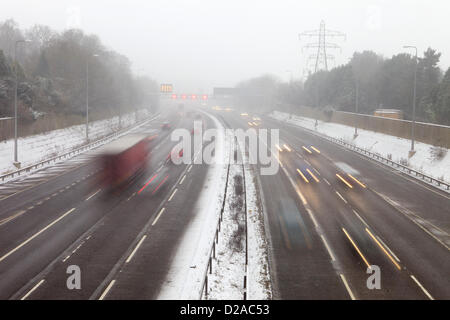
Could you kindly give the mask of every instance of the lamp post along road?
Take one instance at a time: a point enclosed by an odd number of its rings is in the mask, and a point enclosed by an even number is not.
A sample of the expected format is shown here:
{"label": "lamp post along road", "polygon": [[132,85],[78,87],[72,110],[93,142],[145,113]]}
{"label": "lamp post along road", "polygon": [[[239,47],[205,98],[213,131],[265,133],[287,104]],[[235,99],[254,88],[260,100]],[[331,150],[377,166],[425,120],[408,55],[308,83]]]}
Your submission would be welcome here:
{"label": "lamp post along road", "polygon": [[[89,56],[86,60],[86,140],[89,141]],[[98,57],[98,54],[93,54],[92,57]]]}
{"label": "lamp post along road", "polygon": [[414,81],[413,102],[413,112],[412,116],[411,135],[411,149],[409,152],[409,157],[412,157],[415,153],[414,147],[415,139],[415,123],[416,103],[416,96],[417,76],[417,65],[418,67],[417,58],[418,54],[417,53],[417,47],[413,46],[404,46],[404,48],[408,48],[415,49],[415,62],[414,77]]}
{"label": "lamp post along road", "polygon": [[15,84],[14,105],[14,165],[18,168],[20,168],[20,163],[18,160],[18,145],[17,141],[18,135],[18,120],[17,122],[18,116],[17,106],[18,86],[17,61],[17,46],[19,43],[32,42],[29,40],[17,40],[16,42],[15,40],[14,55],[14,60],[15,80]]}
{"label": "lamp post along road", "polygon": [[89,141],[89,59],[87,59],[86,66],[86,141]]}
{"label": "lamp post along road", "polygon": [[358,106],[359,100],[359,80],[360,79],[356,78],[355,103],[355,128],[354,137],[355,139],[358,135],[358,115],[359,104]]}

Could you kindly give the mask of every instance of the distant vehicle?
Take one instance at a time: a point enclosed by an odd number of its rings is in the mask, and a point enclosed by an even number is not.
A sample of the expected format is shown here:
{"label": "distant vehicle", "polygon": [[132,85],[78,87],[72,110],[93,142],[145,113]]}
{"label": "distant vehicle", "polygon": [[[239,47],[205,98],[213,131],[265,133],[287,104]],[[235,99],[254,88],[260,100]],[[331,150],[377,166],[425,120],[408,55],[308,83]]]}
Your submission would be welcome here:
{"label": "distant vehicle", "polygon": [[169,122],[164,122],[161,126],[162,130],[170,130],[171,126]]}
{"label": "distant vehicle", "polygon": [[106,189],[112,190],[121,185],[126,181],[133,178],[146,169],[150,155],[151,143],[155,136],[151,136],[140,134],[131,134],[122,137],[111,143],[103,147],[99,151],[99,155],[97,161],[102,170],[99,176],[100,178],[100,184]]}
{"label": "distant vehicle", "polygon": [[366,187],[365,183],[361,181],[359,177],[360,175],[359,171],[358,171],[346,163],[342,162],[337,162],[333,164],[336,166],[338,172],[336,174],[336,180],[341,184],[347,188],[352,189],[357,188],[361,188],[365,189]]}

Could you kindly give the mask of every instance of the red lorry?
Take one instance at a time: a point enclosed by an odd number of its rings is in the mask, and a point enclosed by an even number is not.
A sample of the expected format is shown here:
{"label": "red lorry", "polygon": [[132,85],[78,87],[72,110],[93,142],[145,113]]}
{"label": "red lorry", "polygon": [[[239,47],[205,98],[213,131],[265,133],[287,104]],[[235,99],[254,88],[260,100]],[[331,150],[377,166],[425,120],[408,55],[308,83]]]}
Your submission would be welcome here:
{"label": "red lorry", "polygon": [[122,137],[103,147],[99,151],[99,164],[102,169],[100,176],[100,184],[107,189],[114,189],[146,169],[150,157],[151,143],[155,136],[151,136],[140,134],[131,134]]}

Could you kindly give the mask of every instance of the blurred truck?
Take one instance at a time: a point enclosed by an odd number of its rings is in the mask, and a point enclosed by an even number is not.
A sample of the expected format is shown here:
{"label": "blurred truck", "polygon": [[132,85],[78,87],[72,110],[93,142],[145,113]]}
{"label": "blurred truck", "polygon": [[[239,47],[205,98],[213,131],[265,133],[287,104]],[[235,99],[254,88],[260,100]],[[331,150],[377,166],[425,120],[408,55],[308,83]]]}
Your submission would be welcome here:
{"label": "blurred truck", "polygon": [[99,151],[97,162],[101,169],[99,177],[99,184],[104,188],[110,190],[114,189],[122,185],[127,181],[132,179],[142,172],[146,170],[150,158],[151,144],[155,137],[142,134],[131,134],[122,137],[102,147]]}

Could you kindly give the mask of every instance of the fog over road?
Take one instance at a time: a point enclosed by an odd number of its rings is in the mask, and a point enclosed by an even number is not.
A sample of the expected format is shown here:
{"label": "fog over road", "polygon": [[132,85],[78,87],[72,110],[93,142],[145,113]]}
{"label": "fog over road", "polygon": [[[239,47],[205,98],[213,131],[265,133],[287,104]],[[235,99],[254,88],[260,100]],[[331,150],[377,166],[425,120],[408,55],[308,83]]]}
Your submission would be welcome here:
{"label": "fog over road", "polygon": [[[176,144],[169,135],[176,128],[192,129],[194,120],[202,120],[206,129],[216,127],[209,114],[217,119],[225,128],[245,130],[249,128],[279,130],[279,170],[273,175],[261,175],[258,164],[253,166],[261,196],[265,222],[273,296],[277,299],[450,299],[450,255],[445,236],[449,226],[450,198],[447,194],[343,148],[300,128],[285,124],[262,115],[242,114],[236,110],[214,109],[193,104],[186,113],[165,112],[132,131],[157,136],[151,147],[150,163],[146,170],[120,188],[109,191],[98,184],[101,169],[96,161],[96,149],[41,170],[11,184],[5,183],[0,200],[0,299],[156,299],[161,290],[185,231],[196,215],[196,202],[204,190],[209,164],[167,164],[166,160]],[[81,290],[67,289],[68,267],[74,265],[81,269]],[[371,265],[378,265],[381,277],[381,288],[369,289],[367,268]],[[162,129],[164,123],[170,123],[170,130]],[[413,219],[415,213],[421,219]]]}

